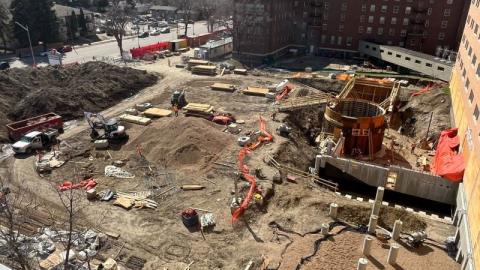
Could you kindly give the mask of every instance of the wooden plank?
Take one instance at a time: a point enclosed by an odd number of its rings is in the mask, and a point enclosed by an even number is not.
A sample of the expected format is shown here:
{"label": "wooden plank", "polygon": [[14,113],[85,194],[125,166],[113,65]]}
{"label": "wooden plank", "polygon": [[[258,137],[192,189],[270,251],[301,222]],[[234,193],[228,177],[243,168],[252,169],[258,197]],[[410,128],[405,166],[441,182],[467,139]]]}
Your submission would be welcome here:
{"label": "wooden plank", "polygon": [[145,109],[144,113],[146,116],[153,117],[167,117],[171,115],[173,111],[164,109],[156,108],[150,108],[146,110]]}
{"label": "wooden plank", "polygon": [[214,107],[209,104],[191,103],[190,103],[182,109],[189,111],[195,111],[208,113],[212,111],[213,111]]}
{"label": "wooden plank", "polygon": [[152,119],[143,117],[130,115],[126,114],[124,114],[119,117],[119,118],[122,122],[123,121],[136,124],[143,125],[145,126],[150,124]]}
{"label": "wooden plank", "polygon": [[243,94],[249,95],[253,95],[264,96],[268,93],[269,93],[269,89],[268,88],[252,87],[246,87],[248,88],[243,90]]}
{"label": "wooden plank", "polygon": [[212,90],[216,90],[223,91],[234,92],[236,88],[235,87],[234,85],[221,83],[214,83],[211,87]]}

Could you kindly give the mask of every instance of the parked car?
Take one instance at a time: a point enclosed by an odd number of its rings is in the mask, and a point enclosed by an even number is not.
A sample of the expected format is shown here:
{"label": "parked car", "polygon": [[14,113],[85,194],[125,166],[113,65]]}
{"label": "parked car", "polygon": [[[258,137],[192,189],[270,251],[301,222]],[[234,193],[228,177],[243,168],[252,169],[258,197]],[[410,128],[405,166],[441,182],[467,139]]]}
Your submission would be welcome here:
{"label": "parked car", "polygon": [[10,66],[8,62],[0,62],[0,70],[5,70],[10,68]]}
{"label": "parked car", "polygon": [[141,38],[145,38],[149,37],[149,32],[145,32],[141,34],[137,37]]}
{"label": "parked car", "polygon": [[162,28],[159,30],[161,34],[162,33],[170,33],[170,28],[169,27],[166,27]]}
{"label": "parked car", "polygon": [[65,53],[70,52],[73,50],[71,46],[70,46],[67,45],[63,46],[59,48],[57,48],[57,51],[61,53]]}
{"label": "parked car", "polygon": [[148,34],[151,36],[156,36],[161,34],[162,33],[160,29],[155,29],[157,30],[153,30]]}
{"label": "parked car", "polygon": [[97,28],[96,31],[97,34],[101,34],[106,32],[105,29],[101,28]]}

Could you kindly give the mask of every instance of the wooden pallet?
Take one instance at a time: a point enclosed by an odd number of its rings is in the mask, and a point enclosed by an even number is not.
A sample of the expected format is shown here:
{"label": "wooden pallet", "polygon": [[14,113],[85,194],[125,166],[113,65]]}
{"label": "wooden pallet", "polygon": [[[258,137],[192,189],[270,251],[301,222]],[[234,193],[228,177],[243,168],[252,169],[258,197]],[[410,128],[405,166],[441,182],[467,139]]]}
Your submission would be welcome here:
{"label": "wooden pallet", "polygon": [[193,112],[211,113],[214,109],[214,107],[209,104],[194,103],[190,103],[184,107],[183,106],[183,110]]}
{"label": "wooden pallet", "polygon": [[144,111],[144,115],[150,117],[167,117],[171,115],[173,111],[164,109],[156,108],[151,108]]}
{"label": "wooden pallet", "polygon": [[244,95],[245,94],[248,95],[265,96],[268,92],[269,94],[269,90],[268,88],[252,87],[248,87],[242,91]]}
{"label": "wooden pallet", "polygon": [[214,83],[214,84],[210,86],[212,90],[222,91],[233,92],[237,89],[236,88],[234,85],[221,83]]}

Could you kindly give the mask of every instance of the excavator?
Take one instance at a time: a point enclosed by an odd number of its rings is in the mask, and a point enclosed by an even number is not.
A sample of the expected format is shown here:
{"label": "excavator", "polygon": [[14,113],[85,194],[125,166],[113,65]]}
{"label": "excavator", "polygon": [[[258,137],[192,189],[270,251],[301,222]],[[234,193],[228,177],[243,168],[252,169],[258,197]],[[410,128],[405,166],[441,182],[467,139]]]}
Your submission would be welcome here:
{"label": "excavator", "polygon": [[[110,141],[116,141],[121,140],[128,139],[128,135],[126,134],[125,127],[118,124],[118,120],[114,118],[107,121],[101,114],[88,112],[84,112],[85,118],[91,129],[90,137],[94,140],[102,139],[106,139]],[[103,134],[100,134],[99,130],[103,130]]]}

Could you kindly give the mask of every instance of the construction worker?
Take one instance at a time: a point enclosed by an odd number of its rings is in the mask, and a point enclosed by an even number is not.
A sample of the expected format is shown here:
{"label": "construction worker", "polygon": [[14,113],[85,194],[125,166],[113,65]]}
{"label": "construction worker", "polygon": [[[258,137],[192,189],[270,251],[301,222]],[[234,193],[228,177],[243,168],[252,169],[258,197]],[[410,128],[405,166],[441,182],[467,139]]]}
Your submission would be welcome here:
{"label": "construction worker", "polygon": [[168,61],[168,66],[171,67],[171,62],[169,58]]}
{"label": "construction worker", "polygon": [[178,110],[179,112],[178,105],[176,104],[173,105],[173,110],[176,118],[177,116],[178,118]]}

